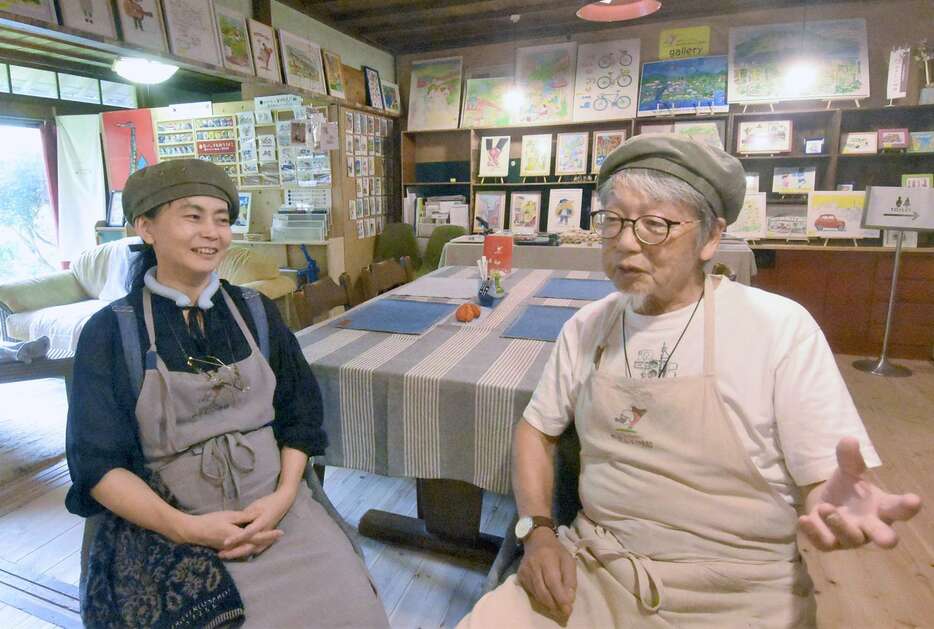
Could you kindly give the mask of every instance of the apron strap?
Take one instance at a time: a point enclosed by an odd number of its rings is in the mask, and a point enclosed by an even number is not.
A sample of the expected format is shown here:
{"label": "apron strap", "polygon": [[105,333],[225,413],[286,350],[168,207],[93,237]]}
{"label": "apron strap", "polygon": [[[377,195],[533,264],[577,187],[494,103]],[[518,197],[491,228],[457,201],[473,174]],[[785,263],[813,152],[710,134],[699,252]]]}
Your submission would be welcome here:
{"label": "apron strap", "polygon": [[[234,319],[250,347],[252,352],[261,354],[268,359],[268,350],[263,351],[258,347],[253,335],[232,299],[222,285],[220,290],[227,305]],[[265,317],[265,311],[263,311],[262,324],[258,321],[253,321],[256,325],[258,334],[262,338],[264,331],[266,338],[266,344],[268,348],[268,323]],[[255,312],[251,306],[251,311],[256,320]],[[262,301],[258,302],[262,308]]]}
{"label": "apron strap", "polygon": [[142,387],[144,368],[139,339],[135,309],[125,297],[110,305],[117,319],[125,361],[134,395],[138,397]]}
{"label": "apron strap", "polygon": [[621,583],[627,581],[617,576],[622,566],[618,561],[623,560],[628,561],[633,574],[634,590],[633,594],[638,598],[641,605],[648,611],[657,612],[661,607],[664,591],[663,581],[653,573],[650,559],[642,555],[627,550],[609,532],[594,526],[594,533],[598,535],[602,532],[605,537],[585,537],[576,539],[577,555],[584,549]]}
{"label": "apron strap", "polygon": [[251,472],[255,469],[256,455],[255,450],[246,441],[242,433],[236,431],[223,434],[207,440],[201,446],[201,472],[203,476],[221,487],[225,509],[229,499],[239,502],[240,494],[240,482],[241,474]]}

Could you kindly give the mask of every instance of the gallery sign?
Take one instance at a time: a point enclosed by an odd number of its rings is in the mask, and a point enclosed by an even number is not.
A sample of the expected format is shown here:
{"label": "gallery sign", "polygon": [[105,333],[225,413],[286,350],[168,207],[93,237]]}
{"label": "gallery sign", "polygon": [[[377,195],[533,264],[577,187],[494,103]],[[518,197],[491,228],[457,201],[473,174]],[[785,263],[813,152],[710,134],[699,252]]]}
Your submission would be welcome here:
{"label": "gallery sign", "polygon": [[663,30],[660,35],[659,42],[659,59],[683,58],[688,57],[704,56],[709,54],[710,44],[710,26],[699,26],[684,28]]}
{"label": "gallery sign", "polygon": [[867,199],[862,220],[862,227],[924,231],[934,230],[934,188],[919,188],[874,186],[867,189]]}

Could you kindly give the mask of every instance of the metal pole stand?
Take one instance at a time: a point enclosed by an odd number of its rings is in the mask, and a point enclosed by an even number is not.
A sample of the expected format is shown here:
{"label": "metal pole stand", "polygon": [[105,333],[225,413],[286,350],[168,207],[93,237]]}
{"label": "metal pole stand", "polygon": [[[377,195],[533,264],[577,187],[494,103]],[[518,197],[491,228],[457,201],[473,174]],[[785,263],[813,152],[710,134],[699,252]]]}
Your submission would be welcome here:
{"label": "metal pole stand", "polygon": [[899,230],[897,239],[890,297],[887,313],[881,356],[877,359],[863,359],[852,362],[854,368],[876,375],[886,377],[907,377],[912,375],[912,371],[904,366],[897,365],[888,361],[887,354],[897,286],[897,282],[904,231]]}

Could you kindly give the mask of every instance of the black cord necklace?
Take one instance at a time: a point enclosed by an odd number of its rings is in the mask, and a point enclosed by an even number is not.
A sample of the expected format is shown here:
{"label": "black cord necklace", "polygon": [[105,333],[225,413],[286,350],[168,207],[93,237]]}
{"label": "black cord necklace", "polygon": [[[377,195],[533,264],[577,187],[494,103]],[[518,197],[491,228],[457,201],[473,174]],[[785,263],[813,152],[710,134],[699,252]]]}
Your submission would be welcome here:
{"label": "black cord necklace", "polygon": [[[694,307],[687,323],[681,333],[659,372],[657,377],[660,379],[665,376],[669,362],[678,347],[693,319],[705,294],[705,288],[702,292]],[[626,367],[627,377],[632,379],[632,375],[627,350],[627,341],[625,320],[626,314],[626,308],[624,308],[622,319],[622,335],[624,356]]]}

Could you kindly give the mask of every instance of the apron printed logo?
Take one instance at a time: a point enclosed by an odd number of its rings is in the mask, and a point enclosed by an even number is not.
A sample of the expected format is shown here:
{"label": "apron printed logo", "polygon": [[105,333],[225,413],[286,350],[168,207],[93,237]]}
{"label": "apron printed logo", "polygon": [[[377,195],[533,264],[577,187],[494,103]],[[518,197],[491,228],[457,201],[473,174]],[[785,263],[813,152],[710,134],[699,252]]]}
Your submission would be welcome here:
{"label": "apron printed logo", "polygon": [[635,445],[646,448],[654,448],[652,441],[639,438],[635,426],[646,416],[648,412],[647,408],[640,408],[632,404],[628,409],[623,411],[613,419],[619,425],[611,435],[612,437],[626,444]]}

